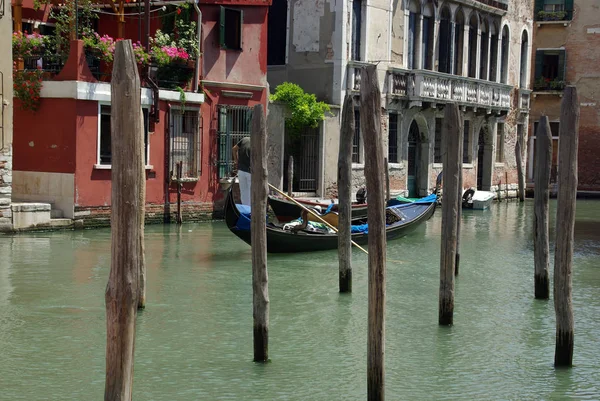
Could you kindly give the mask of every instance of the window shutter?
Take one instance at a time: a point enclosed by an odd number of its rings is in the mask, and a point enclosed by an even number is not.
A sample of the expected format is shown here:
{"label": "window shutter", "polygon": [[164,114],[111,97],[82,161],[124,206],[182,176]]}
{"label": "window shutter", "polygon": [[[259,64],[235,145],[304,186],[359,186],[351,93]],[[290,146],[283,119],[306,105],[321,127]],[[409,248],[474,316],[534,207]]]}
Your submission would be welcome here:
{"label": "window shutter", "polygon": [[227,48],[225,44],[225,7],[221,6],[220,7],[220,45],[221,47],[226,49]]}
{"label": "window shutter", "polygon": [[570,20],[573,18],[574,2],[573,0],[565,0],[565,11],[567,12],[567,16],[566,18]]}
{"label": "window shutter", "polygon": [[559,70],[558,74],[558,78],[563,81],[566,81],[566,50],[560,50],[559,53],[559,61],[558,66]]}
{"label": "window shutter", "polygon": [[541,78],[543,65],[543,61],[544,51],[540,50],[536,50],[535,61],[535,80],[537,80]]}
{"label": "window shutter", "polygon": [[[534,15],[534,20],[538,20],[538,13],[541,11],[543,11],[544,4],[544,0],[535,0]],[[568,1],[570,0],[566,0]],[[572,3],[572,0],[571,1]]]}
{"label": "window shutter", "polygon": [[239,49],[242,49],[243,45],[242,46],[243,26],[243,10],[241,10],[239,11],[240,15],[239,32],[240,36],[239,41]]}

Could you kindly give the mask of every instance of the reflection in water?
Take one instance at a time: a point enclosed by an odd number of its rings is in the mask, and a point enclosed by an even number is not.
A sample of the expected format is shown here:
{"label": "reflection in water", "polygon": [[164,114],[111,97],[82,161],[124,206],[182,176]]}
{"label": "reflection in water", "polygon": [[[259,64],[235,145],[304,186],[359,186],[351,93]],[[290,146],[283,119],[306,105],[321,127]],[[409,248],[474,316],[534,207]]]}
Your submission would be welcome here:
{"label": "reflection in water", "polygon": [[[362,253],[353,253],[353,294],[338,294],[338,264],[335,252],[269,256],[270,328],[270,365],[256,365],[252,361],[251,249],[219,223],[154,226],[146,227],[147,308],[138,315],[135,364],[134,398],[145,400],[277,400],[301,400],[364,399],[366,394],[367,258]],[[461,242],[461,275],[456,279],[454,327],[437,327],[437,308],[441,214],[439,209],[431,220],[408,237],[388,243],[386,326],[386,391],[389,399],[600,399],[600,368],[596,362],[599,352],[600,271],[597,261],[600,245],[597,202],[578,202],[575,236],[574,302],[576,325],[575,368],[559,372],[552,368],[554,345],[554,303],[533,299],[533,260],[532,245],[533,201],[496,203],[488,211],[464,211]],[[104,293],[110,265],[110,230],[85,231],[0,237],[0,399],[30,399],[101,400],[104,386],[105,323]]]}

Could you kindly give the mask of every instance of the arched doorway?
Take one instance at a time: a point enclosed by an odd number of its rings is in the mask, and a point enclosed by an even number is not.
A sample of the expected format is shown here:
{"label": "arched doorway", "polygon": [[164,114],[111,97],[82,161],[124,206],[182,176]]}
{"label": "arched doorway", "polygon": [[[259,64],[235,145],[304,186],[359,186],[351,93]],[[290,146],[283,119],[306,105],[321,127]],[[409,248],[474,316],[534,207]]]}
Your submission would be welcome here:
{"label": "arched doorway", "polygon": [[417,122],[413,120],[409,129],[408,141],[407,176],[407,181],[408,197],[418,197],[418,181],[420,154],[420,134]]}
{"label": "arched doorway", "polygon": [[493,168],[493,150],[492,139],[490,134],[488,125],[484,123],[479,132],[478,138],[477,157],[477,190],[489,191],[491,189],[491,185]]}

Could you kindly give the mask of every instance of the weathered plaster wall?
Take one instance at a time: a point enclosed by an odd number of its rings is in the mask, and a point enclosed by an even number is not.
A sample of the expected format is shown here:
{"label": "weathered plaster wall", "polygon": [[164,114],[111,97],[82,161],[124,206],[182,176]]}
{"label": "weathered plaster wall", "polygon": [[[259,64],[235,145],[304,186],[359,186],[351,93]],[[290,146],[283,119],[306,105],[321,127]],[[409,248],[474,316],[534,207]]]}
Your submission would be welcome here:
{"label": "weathered plaster wall", "polygon": [[[585,191],[600,191],[600,137],[600,72],[598,65],[600,58],[600,24],[597,19],[600,12],[600,4],[583,0],[576,0],[574,6],[573,19],[568,26],[558,25],[543,25],[535,28],[534,58],[536,48],[553,48],[564,47],[566,51],[566,83],[577,88],[580,105],[579,146],[578,155],[578,189]],[[560,121],[560,107],[562,98],[555,95],[538,95],[532,101],[531,120],[530,129],[533,130],[534,122],[539,120],[541,114],[546,114],[550,121]]]}
{"label": "weathered plaster wall", "polygon": [[285,118],[288,112],[285,105],[278,103],[270,103],[268,107],[267,128],[268,140],[267,138],[268,157],[267,162],[268,182],[278,188],[283,188],[283,174],[284,168],[283,164],[284,158],[285,128]]}
{"label": "weathered plaster wall", "polygon": [[12,181],[12,163],[13,117],[13,91],[12,68],[13,64],[12,55],[12,20],[10,2],[5,7],[5,14],[0,20],[0,55],[0,71],[3,77],[2,87],[2,91],[0,102],[3,118],[0,122],[1,130],[4,138],[0,137],[0,225],[9,224],[9,220],[11,213],[10,205]]}

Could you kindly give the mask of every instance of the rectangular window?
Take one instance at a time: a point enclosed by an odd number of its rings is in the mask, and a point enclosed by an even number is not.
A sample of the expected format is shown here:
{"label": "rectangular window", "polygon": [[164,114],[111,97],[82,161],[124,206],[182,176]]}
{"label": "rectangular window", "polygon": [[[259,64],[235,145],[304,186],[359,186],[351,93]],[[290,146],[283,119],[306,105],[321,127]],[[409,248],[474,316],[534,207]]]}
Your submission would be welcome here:
{"label": "rectangular window", "polygon": [[536,50],[534,90],[560,90],[564,89],[566,77],[566,51],[562,49],[555,50]]}
{"label": "rectangular window", "polygon": [[535,0],[534,16],[537,21],[557,21],[572,20],[572,15],[574,0]]}
{"label": "rectangular window", "polygon": [[[112,161],[111,146],[111,106],[109,105],[100,104],[99,109],[98,149],[97,164],[102,165],[110,166]],[[142,108],[143,117],[144,143],[145,149],[144,153],[145,157],[145,165],[149,164],[149,135],[148,116],[148,108]]]}
{"label": "rectangular window", "polygon": [[243,137],[250,136],[251,132],[252,108],[244,106],[219,105],[218,149],[219,153],[218,159],[219,173],[219,178],[228,177],[236,167],[233,162],[232,149]]}
{"label": "rectangular window", "polygon": [[287,18],[287,10],[288,4],[287,0],[273,0],[272,4],[269,8],[268,13],[268,25],[267,48],[267,65],[285,65],[286,60]]}
{"label": "rectangular window", "polygon": [[361,46],[362,24],[362,0],[352,0],[352,25],[351,48],[351,52],[352,60],[358,61],[361,60]]}
{"label": "rectangular window", "polygon": [[549,12],[553,12],[564,11],[565,7],[565,1],[563,0],[544,0],[544,5],[543,7],[544,11]]}
{"label": "rectangular window", "polygon": [[465,119],[464,124],[464,128],[463,149],[463,163],[466,164],[470,163],[470,121]]}
{"label": "rectangular window", "polygon": [[498,123],[497,125],[496,144],[496,163],[503,163],[504,161],[504,123]]}
{"label": "rectangular window", "polygon": [[171,177],[176,178],[178,162],[182,164],[182,178],[195,178],[199,176],[199,161],[200,148],[199,111],[195,110],[187,110],[182,113],[180,110],[172,110],[170,117],[170,167]]}
{"label": "rectangular window", "polygon": [[388,163],[398,163],[398,115],[394,113],[390,113],[389,116],[388,141]]}
{"label": "rectangular window", "polygon": [[360,114],[358,109],[355,109],[354,117],[355,125],[355,132],[353,137],[352,154],[352,163],[361,163],[360,140]]}
{"label": "rectangular window", "polygon": [[442,156],[442,128],[443,118],[436,118],[435,123],[435,127],[434,150],[434,163],[443,163]]}
{"label": "rectangular window", "polygon": [[243,11],[238,9],[229,8],[221,6],[220,9],[220,45],[222,49],[242,50],[242,37],[243,15]]}

